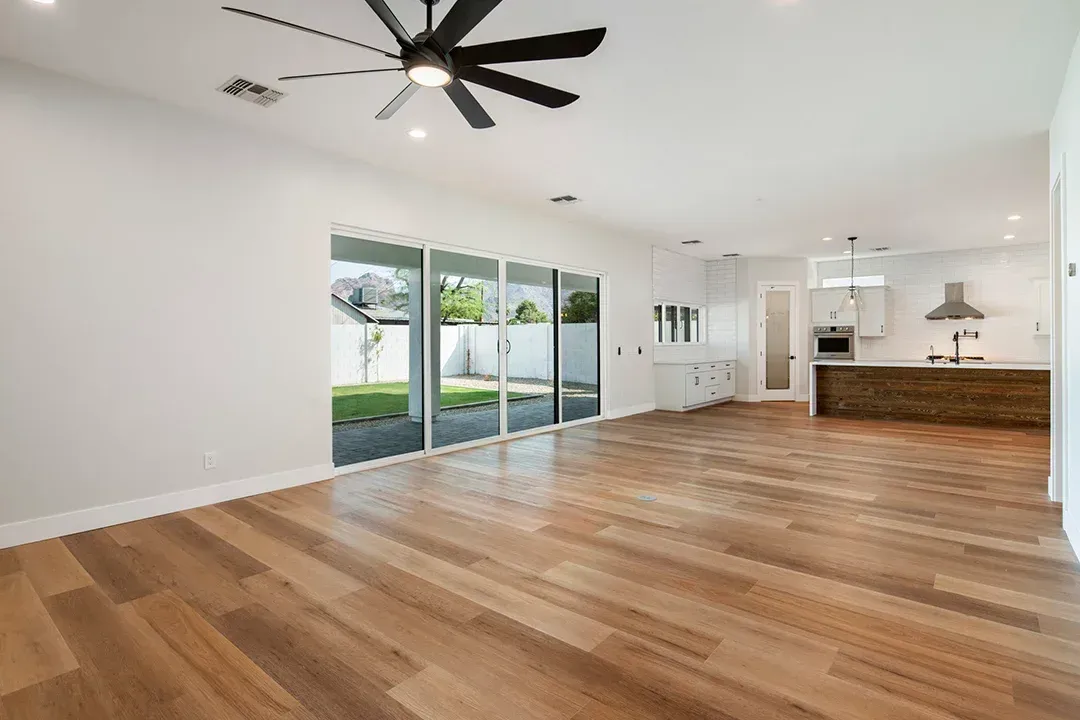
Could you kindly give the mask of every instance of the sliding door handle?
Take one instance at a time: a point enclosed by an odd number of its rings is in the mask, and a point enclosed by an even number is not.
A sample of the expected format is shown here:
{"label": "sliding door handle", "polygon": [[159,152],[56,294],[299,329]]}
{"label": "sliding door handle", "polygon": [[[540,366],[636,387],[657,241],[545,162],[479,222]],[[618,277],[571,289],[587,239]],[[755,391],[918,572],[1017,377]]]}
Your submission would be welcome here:
{"label": "sliding door handle", "polygon": [[792,355],[790,357],[789,355],[789,360],[796,360],[796,356]]}
{"label": "sliding door handle", "polygon": [[505,342],[506,342],[506,354],[510,354],[512,347],[512,345],[508,338]]}

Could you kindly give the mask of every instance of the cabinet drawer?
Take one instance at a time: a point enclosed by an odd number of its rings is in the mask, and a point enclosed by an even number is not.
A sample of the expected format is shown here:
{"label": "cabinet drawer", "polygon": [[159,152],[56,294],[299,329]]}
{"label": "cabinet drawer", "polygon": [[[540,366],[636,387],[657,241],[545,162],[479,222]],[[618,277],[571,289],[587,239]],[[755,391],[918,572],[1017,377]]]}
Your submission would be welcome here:
{"label": "cabinet drawer", "polygon": [[721,385],[712,385],[705,388],[705,402],[717,400],[728,396]]}

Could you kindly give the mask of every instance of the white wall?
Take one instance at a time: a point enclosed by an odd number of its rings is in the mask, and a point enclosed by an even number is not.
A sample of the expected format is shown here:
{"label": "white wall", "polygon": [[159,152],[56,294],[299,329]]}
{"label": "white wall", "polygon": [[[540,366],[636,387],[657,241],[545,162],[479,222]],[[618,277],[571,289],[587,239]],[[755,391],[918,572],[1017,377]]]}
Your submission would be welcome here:
{"label": "white wall", "polygon": [[[333,222],[609,273],[609,409],[644,408],[654,402],[651,357],[624,350],[651,344],[651,248],[645,240],[561,221],[546,212],[488,203],[358,163],[329,156],[159,104],[7,61],[0,61],[0,382],[0,545],[27,539],[46,525],[9,526],[21,521],[172,493],[185,493],[221,483],[284,473],[295,482],[331,474],[330,345],[325,300],[330,229]],[[47,526],[67,530],[89,522],[85,513]],[[202,470],[202,455],[210,449],[220,453],[217,470]]]}
{"label": "white wall", "polygon": [[[1050,277],[1049,242],[1010,247],[877,257],[856,258],[855,275],[884,275],[889,291],[887,308],[890,330],[887,337],[860,339],[861,359],[911,360],[926,357],[932,344],[940,355],[953,352],[952,333],[966,329],[980,332],[980,339],[962,341],[961,352],[968,355],[982,355],[991,360],[1048,363],[1050,359],[1050,337],[1035,337],[1038,304],[1034,280]],[[965,301],[987,315],[982,321],[929,321],[924,316],[944,301],[944,283],[965,282]],[[850,260],[817,262],[818,285],[826,278],[846,278],[850,276]]]}
{"label": "white wall", "polygon": [[[654,246],[652,252],[652,296],[655,301],[676,302],[703,306],[707,305],[706,278],[706,264],[704,260]],[[710,358],[710,349],[706,344],[685,346],[675,345],[656,345],[653,338],[653,359],[657,362],[692,362]],[[708,315],[707,314],[705,332],[708,341]]]}
{"label": "white wall", "polygon": [[[1061,340],[1065,364],[1054,369],[1057,376],[1064,379],[1065,398],[1063,405],[1066,422],[1061,434],[1054,439],[1064,447],[1064,502],[1065,524],[1074,548],[1080,557],[1080,360],[1080,281],[1080,277],[1066,277],[1059,267],[1054,275],[1059,281],[1055,290],[1064,296]],[[1051,174],[1048,180],[1049,189],[1061,173],[1065,178],[1064,202],[1066,218],[1063,234],[1063,266],[1072,263],[1080,264],[1080,40],[1073,54],[1050,134],[1051,158]]]}
{"label": "white wall", "polygon": [[709,354],[716,359],[734,360],[737,356],[737,284],[736,259],[725,259],[706,262],[706,287],[708,336]]}
{"label": "white wall", "polygon": [[796,355],[797,359],[796,388],[798,399],[804,400],[808,394],[809,344],[809,302],[808,287],[809,261],[804,258],[738,258],[736,266],[737,301],[737,397],[753,400],[757,398],[759,388],[757,345],[759,328],[757,319],[758,307],[757,289],[760,282],[796,285],[798,289],[796,301]]}

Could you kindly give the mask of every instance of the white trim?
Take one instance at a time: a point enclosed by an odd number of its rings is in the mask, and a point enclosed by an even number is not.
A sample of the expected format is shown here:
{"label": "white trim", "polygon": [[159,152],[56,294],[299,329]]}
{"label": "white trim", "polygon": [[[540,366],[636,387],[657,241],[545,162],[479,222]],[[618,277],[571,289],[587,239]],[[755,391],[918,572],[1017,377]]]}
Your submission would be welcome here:
{"label": "white trim", "polygon": [[422,450],[403,454],[384,457],[352,464],[334,467],[334,477],[385,467],[415,460],[422,459],[427,456]]}
{"label": "white trim", "polygon": [[809,393],[801,393],[797,395],[796,402],[805,402],[803,403],[809,402],[810,398]]}
{"label": "white trim", "polygon": [[755,403],[762,402],[758,395],[751,394],[736,394],[733,399],[738,402],[746,402]]}
{"label": "white trim", "polygon": [[[755,321],[760,325],[756,334],[757,390],[757,401],[795,401],[798,396],[798,358],[799,298],[801,294],[801,283],[793,281],[771,282],[760,280],[757,284],[758,303]],[[789,370],[790,390],[765,390],[767,338],[764,326],[766,312],[765,307],[764,292],[766,288],[773,288],[789,290],[791,315],[789,325],[789,353],[797,358],[789,361]]]}
{"label": "white trim", "polygon": [[1072,547],[1074,555],[1080,560],[1080,514],[1067,512],[1063,514],[1063,526]]}
{"label": "white trim", "polygon": [[[1067,281],[1067,178],[1066,157],[1063,152],[1061,159],[1060,172],[1051,184],[1051,234],[1056,223],[1059,227],[1059,236],[1056,243],[1051,239],[1051,302],[1052,322],[1050,343],[1051,347],[1051,474],[1048,484],[1048,494],[1051,501],[1061,502],[1068,511],[1067,485],[1070,450],[1068,443],[1068,406],[1071,394],[1065,380],[1069,375],[1069,359],[1065,351],[1065,311],[1069,283]],[[1058,219],[1053,217],[1055,193],[1059,195]]]}
{"label": "white trim", "polygon": [[650,412],[656,409],[655,403],[646,403],[622,408],[610,409],[607,414],[607,419],[616,419],[638,414]]}
{"label": "white trim", "polygon": [[323,464],[165,494],[7,524],[0,527],[0,549],[158,516],[259,494],[322,481],[335,477],[333,464]]}

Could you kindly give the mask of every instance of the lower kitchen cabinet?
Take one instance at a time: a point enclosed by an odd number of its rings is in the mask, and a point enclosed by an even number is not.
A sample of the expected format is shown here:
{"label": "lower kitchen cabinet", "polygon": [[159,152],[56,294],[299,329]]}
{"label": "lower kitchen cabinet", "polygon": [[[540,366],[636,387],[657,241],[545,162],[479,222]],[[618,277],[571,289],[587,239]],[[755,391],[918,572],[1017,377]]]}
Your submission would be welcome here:
{"label": "lower kitchen cabinet", "polygon": [[659,363],[654,366],[656,382],[656,408],[662,410],[685,411],[732,399],[735,394],[735,360],[718,360],[693,363]]}

